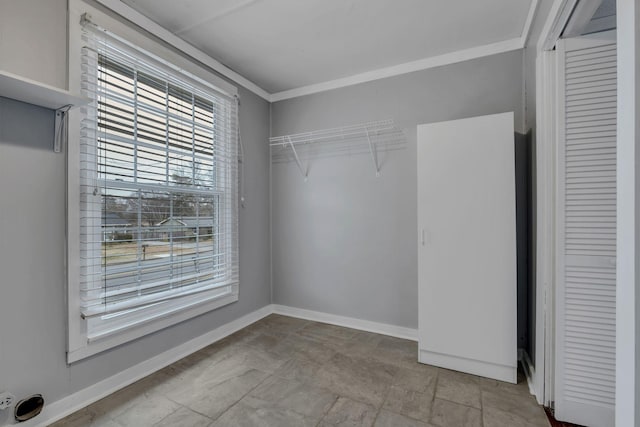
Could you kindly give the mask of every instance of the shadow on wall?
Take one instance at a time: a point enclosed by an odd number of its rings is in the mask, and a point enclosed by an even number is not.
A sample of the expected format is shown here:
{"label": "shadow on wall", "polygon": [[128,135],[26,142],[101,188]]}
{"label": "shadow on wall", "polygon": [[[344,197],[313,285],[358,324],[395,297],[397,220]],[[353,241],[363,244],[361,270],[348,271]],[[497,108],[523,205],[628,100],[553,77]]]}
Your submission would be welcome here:
{"label": "shadow on wall", "polygon": [[53,150],[53,146],[55,122],[55,113],[53,110],[21,102],[6,98],[0,97],[0,144],[9,144],[29,148],[45,150]]}
{"label": "shadow on wall", "polygon": [[532,361],[534,352],[531,337],[535,335],[535,322],[532,322],[532,313],[535,313],[535,294],[531,291],[533,286],[531,273],[533,252],[531,251],[532,231],[532,218],[531,165],[531,132],[525,135],[516,132],[515,138],[516,211],[517,257],[517,320],[518,348],[524,350]]}

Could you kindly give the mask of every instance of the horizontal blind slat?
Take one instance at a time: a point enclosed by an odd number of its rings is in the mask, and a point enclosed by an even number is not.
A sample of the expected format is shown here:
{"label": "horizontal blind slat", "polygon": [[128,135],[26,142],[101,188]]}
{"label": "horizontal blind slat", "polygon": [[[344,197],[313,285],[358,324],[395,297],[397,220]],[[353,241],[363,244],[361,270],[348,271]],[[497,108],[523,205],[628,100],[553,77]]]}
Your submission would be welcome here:
{"label": "horizontal blind slat", "polygon": [[86,29],[83,35],[86,45],[82,51],[83,93],[94,101],[81,110],[81,226],[81,298],[84,316],[91,317],[129,311],[130,309],[238,284],[237,214],[238,159],[237,142],[237,105],[234,99],[184,79],[182,74],[159,67],[117,41]]}

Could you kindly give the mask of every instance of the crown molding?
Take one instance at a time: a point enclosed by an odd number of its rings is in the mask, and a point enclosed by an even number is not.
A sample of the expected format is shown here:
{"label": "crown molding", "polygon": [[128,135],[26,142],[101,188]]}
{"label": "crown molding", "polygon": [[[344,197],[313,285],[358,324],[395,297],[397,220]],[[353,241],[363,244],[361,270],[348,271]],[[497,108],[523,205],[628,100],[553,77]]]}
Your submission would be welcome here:
{"label": "crown molding", "polygon": [[527,43],[538,6],[539,0],[532,0],[520,37],[510,39],[494,43],[483,45],[382,68],[346,77],[300,87],[275,93],[270,93],[200,50],[124,3],[120,0],[94,0],[172,46],[224,76],[243,86],[255,94],[272,103],[283,100],[345,87],[381,79],[456,63],[524,48]]}
{"label": "crown molding", "polygon": [[288,99],[363,83],[385,78],[392,77],[417,71],[433,68],[469,60],[519,49],[523,48],[522,37],[512,39],[453,52],[379,69],[329,81],[275,93],[271,94],[271,102],[275,102]]}
{"label": "crown molding", "polygon": [[539,0],[532,0],[522,33],[521,38],[523,48],[527,46],[531,33],[533,24],[538,8]]}

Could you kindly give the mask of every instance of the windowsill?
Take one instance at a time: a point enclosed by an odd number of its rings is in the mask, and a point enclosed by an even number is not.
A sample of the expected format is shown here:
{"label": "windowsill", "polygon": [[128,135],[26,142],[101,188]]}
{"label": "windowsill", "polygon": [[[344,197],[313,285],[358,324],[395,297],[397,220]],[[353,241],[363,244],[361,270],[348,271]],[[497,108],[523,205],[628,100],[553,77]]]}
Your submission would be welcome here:
{"label": "windowsill", "polygon": [[67,352],[67,363],[70,364],[142,337],[151,333],[156,332],[176,324],[206,313],[237,301],[238,297],[237,285],[233,285],[231,293],[205,302],[199,301],[188,307],[179,307],[175,312],[161,315],[157,315],[136,326],[127,328],[96,339],[87,340],[87,344],[83,347]]}

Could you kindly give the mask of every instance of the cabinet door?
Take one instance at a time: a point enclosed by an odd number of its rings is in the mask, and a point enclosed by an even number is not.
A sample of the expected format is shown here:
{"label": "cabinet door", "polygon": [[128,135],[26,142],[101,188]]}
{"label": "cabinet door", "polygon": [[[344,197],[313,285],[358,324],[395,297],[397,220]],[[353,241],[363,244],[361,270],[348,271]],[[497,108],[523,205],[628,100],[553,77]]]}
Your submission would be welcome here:
{"label": "cabinet door", "polygon": [[558,163],[557,228],[555,400],[556,418],[581,425],[605,427],[614,425],[615,384],[615,347],[616,223],[616,45],[611,33],[563,40],[558,43]]}
{"label": "cabinet door", "polygon": [[517,305],[514,131],[514,113],[499,114],[418,126],[418,233],[419,297],[419,362],[511,382],[516,382],[517,360]]}

